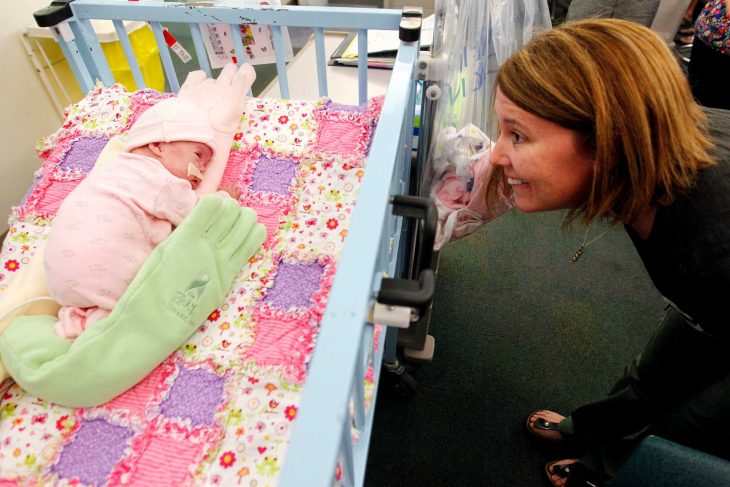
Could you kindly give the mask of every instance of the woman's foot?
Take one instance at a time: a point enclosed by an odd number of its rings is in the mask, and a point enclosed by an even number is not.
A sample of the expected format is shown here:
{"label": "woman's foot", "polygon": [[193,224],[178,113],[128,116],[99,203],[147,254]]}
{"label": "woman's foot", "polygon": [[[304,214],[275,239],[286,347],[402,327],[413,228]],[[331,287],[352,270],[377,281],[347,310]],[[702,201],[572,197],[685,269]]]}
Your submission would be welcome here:
{"label": "woman's foot", "polygon": [[557,487],[565,487],[566,485],[582,487],[597,487],[605,485],[602,477],[575,459],[567,459],[548,463],[545,467],[546,473],[551,483]]}
{"label": "woman's foot", "polygon": [[566,416],[547,410],[538,410],[529,415],[526,422],[526,427],[529,432],[544,440],[553,441],[561,441],[565,440],[564,435],[557,429],[558,425]]}

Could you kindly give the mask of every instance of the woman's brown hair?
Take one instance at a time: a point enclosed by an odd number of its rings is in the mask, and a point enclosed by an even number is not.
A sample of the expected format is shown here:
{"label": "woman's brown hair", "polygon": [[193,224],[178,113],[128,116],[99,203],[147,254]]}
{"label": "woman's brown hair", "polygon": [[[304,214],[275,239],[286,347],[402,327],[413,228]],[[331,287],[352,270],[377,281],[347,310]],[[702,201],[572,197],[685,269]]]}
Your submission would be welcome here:
{"label": "woman's brown hair", "polygon": [[[633,221],[642,210],[652,205],[669,205],[678,193],[691,187],[699,170],[715,163],[709,153],[712,146],[706,130],[707,121],[704,113],[694,101],[684,73],[664,42],[648,28],[632,22],[614,19],[573,21],[537,36],[507,60],[497,74],[496,85],[507,98],[526,111],[575,131],[594,157],[595,170],[590,194],[585,204],[568,212],[567,222],[579,217],[585,224],[602,217],[614,223]],[[494,209],[510,191],[501,167],[492,166],[487,187],[487,206]]]}

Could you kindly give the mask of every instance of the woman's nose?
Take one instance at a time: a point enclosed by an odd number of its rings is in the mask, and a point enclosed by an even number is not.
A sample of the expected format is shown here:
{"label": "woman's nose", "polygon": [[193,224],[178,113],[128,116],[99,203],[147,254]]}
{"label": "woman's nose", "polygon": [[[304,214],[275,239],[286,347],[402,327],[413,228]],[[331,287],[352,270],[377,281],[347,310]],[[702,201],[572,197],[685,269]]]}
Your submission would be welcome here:
{"label": "woman's nose", "polygon": [[506,156],[503,150],[503,144],[502,137],[499,137],[496,142],[492,149],[490,156],[490,165],[504,166],[509,164],[508,158]]}

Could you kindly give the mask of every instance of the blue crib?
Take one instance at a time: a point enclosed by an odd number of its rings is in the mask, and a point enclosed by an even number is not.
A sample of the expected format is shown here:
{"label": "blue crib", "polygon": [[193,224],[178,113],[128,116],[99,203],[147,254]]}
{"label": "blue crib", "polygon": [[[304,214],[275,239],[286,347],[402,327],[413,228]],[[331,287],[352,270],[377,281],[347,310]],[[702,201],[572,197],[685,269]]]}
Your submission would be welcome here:
{"label": "blue crib", "polygon": [[[251,23],[270,26],[277,57],[276,67],[281,98],[290,98],[286,60],[279,53],[284,52],[283,27],[312,27],[314,38],[319,96],[328,96],[324,31],[330,29],[358,32],[358,100],[361,105],[367,102],[367,41],[369,29],[400,30],[401,41],[369,154],[369,161],[333,284],[304,387],[285,462],[277,481],[282,486],[332,486],[338,465],[343,485],[363,485],[374,406],[364,409],[364,376],[370,362],[376,382],[379,375],[386,333],[381,334],[373,354],[373,311],[394,312],[393,306],[425,306],[433,289],[433,272],[423,271],[416,283],[392,278],[402,275],[406,252],[403,235],[407,226],[402,215],[423,218],[424,235],[432,234],[436,222],[430,205],[408,195],[412,158],[412,140],[419,50],[418,33],[420,17],[397,10],[279,6],[247,6],[223,1],[176,3],[158,1],[96,0],[55,1],[37,18],[43,25],[51,28],[84,92],[92,91],[98,79],[107,87],[116,82],[92,27],[91,18],[112,20],[138,88],[146,86],[122,21],[131,20],[147,21],[154,33],[169,90],[177,93],[181,84],[166,43],[163,22],[188,27],[195,49],[197,65],[190,67],[212,73],[199,23],[229,23],[237,60],[247,59],[238,24]],[[351,426],[360,431],[359,441],[352,442]]]}

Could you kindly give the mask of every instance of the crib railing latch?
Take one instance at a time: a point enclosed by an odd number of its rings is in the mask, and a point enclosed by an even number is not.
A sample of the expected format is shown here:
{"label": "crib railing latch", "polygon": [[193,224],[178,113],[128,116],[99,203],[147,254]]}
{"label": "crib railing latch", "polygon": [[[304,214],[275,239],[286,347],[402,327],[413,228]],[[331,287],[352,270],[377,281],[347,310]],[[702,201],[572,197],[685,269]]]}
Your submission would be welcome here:
{"label": "crib railing latch", "polygon": [[407,328],[414,322],[418,321],[422,313],[430,306],[435,289],[435,274],[430,268],[422,271],[418,281],[404,279],[382,278],[381,287],[376,299],[371,308],[368,321],[399,328]]}
{"label": "crib railing latch", "polygon": [[423,269],[420,274],[418,281],[406,279],[383,278],[372,313],[373,322],[404,328],[408,327],[411,323],[419,320],[421,314],[431,305],[435,288],[435,275],[432,269]]}
{"label": "crib railing latch", "polygon": [[423,14],[423,8],[419,7],[405,6],[402,11],[402,15],[399,27],[399,39],[404,42],[414,42],[420,39]]}
{"label": "crib railing latch", "polygon": [[437,211],[432,201],[427,198],[399,195],[393,197],[392,202],[393,206],[392,211],[394,215],[415,219],[419,223],[417,235],[418,239],[415,249],[414,259],[416,267],[413,276],[418,276],[418,279],[400,279],[383,277],[372,313],[375,322],[405,328],[420,317],[431,305],[435,289],[435,273],[431,268],[431,264],[437,221]]}
{"label": "crib railing latch", "polygon": [[49,6],[34,12],[33,15],[39,27],[52,27],[60,23],[73,17],[73,13],[70,4],[75,0],[53,0]]}

